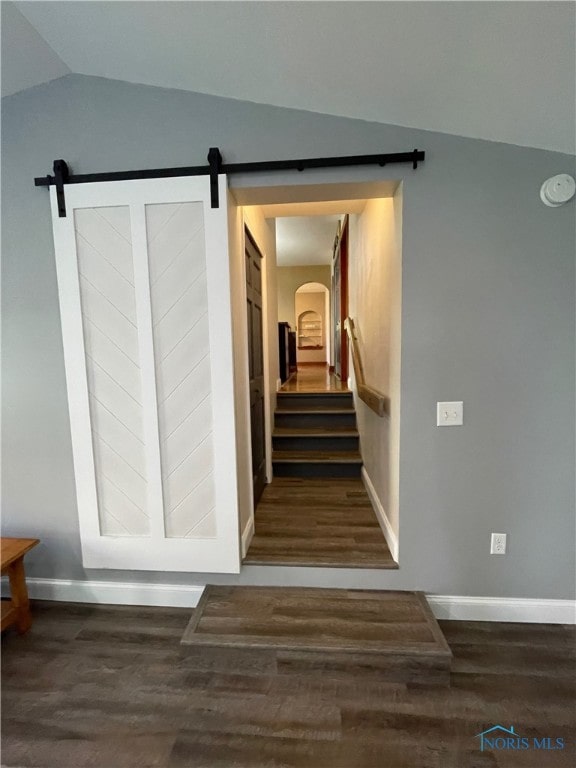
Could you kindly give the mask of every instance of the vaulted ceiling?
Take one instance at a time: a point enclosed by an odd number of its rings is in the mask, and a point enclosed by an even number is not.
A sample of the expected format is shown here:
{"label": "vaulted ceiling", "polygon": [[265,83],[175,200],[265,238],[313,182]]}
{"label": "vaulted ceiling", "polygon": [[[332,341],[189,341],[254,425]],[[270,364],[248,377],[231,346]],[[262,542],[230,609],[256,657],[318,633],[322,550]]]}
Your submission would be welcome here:
{"label": "vaulted ceiling", "polygon": [[2,3],[2,94],[10,94],[71,72],[218,95],[238,99],[573,153],[575,117],[575,2],[245,2],[229,2],[32,2]]}

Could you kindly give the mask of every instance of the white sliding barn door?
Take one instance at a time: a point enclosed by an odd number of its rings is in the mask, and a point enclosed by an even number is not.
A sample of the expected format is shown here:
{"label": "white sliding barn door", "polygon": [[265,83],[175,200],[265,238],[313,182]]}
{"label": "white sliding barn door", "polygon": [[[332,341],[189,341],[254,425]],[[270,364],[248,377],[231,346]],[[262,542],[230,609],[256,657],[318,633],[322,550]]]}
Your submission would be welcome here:
{"label": "white sliding barn door", "polygon": [[226,179],[219,177],[221,208],[211,209],[208,177],[195,177],[66,185],[67,218],[58,218],[55,189],[50,189],[83,562],[86,567],[204,572],[238,572],[240,568],[235,436],[233,363]]}

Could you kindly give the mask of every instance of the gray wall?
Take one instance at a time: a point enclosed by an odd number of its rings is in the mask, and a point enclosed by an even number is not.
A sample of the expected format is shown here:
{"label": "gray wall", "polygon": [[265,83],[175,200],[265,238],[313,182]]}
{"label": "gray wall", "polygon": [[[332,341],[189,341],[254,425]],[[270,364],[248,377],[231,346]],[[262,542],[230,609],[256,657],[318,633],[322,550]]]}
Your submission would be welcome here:
{"label": "gray wall", "polygon": [[[226,162],[426,149],[427,161],[414,173],[409,166],[323,171],[232,179],[233,186],[404,178],[400,504],[401,568],[399,572],[327,572],[302,569],[244,569],[241,580],[422,589],[445,594],[571,598],[575,583],[574,444],[574,255],[575,251],[574,202],[556,210],[544,207],[537,196],[542,180],[559,172],[574,173],[574,158],[554,153],[175,91],[73,75],[3,99],[3,343],[4,365],[3,440],[3,533],[39,536],[44,544],[29,555],[29,574],[39,577],[84,578],[203,583],[200,575],[84,571],[81,561],[49,207],[46,190],[33,188],[33,177],[50,171],[52,159],[64,157],[76,173],[203,163],[209,146],[221,146]],[[455,399],[465,401],[465,427],[458,429],[435,428],[435,402]],[[509,533],[509,553],[503,558],[488,555],[490,531]]]}

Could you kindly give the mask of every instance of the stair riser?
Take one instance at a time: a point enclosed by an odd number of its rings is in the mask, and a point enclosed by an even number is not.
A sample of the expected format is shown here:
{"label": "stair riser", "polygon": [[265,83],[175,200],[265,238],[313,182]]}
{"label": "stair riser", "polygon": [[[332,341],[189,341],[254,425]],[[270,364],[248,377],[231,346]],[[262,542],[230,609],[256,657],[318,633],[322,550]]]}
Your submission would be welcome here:
{"label": "stair riser", "polygon": [[342,408],[353,408],[353,398],[351,393],[337,394],[306,394],[278,393],[277,398],[277,403],[279,408],[329,408],[333,409]]}
{"label": "stair riser", "polygon": [[327,429],[334,428],[347,427],[356,428],[356,417],[355,412],[351,412],[339,414],[324,414],[312,411],[309,413],[275,413],[275,426],[281,428],[293,428],[322,427]]}
{"label": "stair riser", "polygon": [[356,653],[309,652],[298,650],[283,650],[217,647],[210,646],[180,645],[181,664],[183,668],[228,674],[237,672],[238,667],[252,674],[270,673],[324,681],[330,679],[346,682],[357,681],[410,684],[416,686],[450,687],[450,659],[433,656],[419,656],[408,652],[394,656]]}
{"label": "stair riser", "polygon": [[357,478],[361,476],[361,464],[343,463],[332,462],[328,463],[300,462],[273,462],[273,474],[277,477],[316,477],[339,478]]}
{"label": "stair riser", "polygon": [[273,449],[283,451],[289,450],[304,451],[316,450],[323,451],[359,451],[359,438],[354,436],[348,437],[321,437],[305,436],[283,437],[275,436],[273,439]]}

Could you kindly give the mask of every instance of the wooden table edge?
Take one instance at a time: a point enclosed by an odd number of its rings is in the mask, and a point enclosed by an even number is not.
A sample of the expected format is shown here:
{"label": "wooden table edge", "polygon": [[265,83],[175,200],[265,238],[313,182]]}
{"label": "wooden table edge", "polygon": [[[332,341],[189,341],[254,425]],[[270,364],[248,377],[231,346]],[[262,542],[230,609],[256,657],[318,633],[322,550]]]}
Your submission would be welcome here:
{"label": "wooden table edge", "polygon": [[[37,545],[40,543],[40,539],[31,539],[12,537],[0,537],[0,549],[1,569],[2,573],[14,562],[26,554]],[[4,546],[4,541],[17,541],[26,542],[20,551],[5,561],[1,557]]]}

